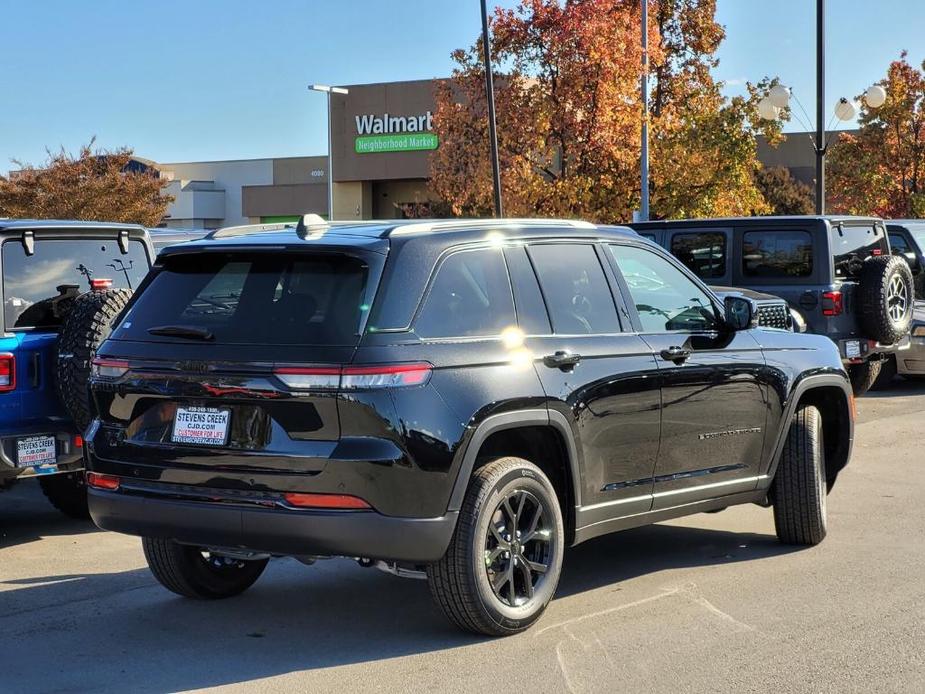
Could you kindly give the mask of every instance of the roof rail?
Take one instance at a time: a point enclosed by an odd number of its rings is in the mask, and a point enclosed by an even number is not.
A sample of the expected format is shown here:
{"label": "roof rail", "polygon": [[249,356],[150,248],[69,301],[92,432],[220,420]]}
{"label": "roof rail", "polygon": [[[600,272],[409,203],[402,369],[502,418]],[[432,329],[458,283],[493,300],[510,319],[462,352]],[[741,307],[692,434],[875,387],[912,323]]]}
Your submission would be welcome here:
{"label": "roof rail", "polygon": [[589,222],[581,220],[525,218],[506,218],[498,219],[488,218],[490,219],[440,220],[429,220],[395,225],[389,231],[389,235],[400,235],[416,233],[426,233],[472,227],[490,226],[495,227],[553,226],[566,226],[582,229],[596,229],[595,225]]}
{"label": "roof rail", "polygon": [[231,237],[266,231],[276,231],[294,228],[295,224],[290,221],[285,223],[275,223],[242,225],[223,227],[215,230],[206,235],[204,238],[209,239],[213,239]]}

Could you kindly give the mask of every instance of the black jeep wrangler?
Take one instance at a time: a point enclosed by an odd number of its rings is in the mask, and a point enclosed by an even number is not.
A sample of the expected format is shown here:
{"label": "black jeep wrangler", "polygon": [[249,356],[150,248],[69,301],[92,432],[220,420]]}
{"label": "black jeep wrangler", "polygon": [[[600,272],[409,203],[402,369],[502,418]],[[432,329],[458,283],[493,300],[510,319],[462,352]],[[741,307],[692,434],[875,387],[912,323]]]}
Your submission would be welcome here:
{"label": "black jeep wrangler", "polygon": [[150,569],[165,587],[185,597],[218,598],[239,594],[256,581],[272,555],[290,555],[309,563],[320,557],[343,556],[402,575],[426,577],[437,602],[457,626],[499,636],[522,631],[538,619],[557,588],[565,548],[606,533],[746,502],[772,506],[778,537],[785,543],[816,544],[826,535],[826,494],[849,459],[853,434],[853,395],[837,349],[826,337],[755,327],[753,302],[733,295],[722,302],[674,257],[627,229],[602,229],[584,223],[535,220],[353,225],[300,224],[297,229],[225,236],[166,248],[96,358],[91,388],[98,414],[87,435],[91,517],[102,528],[141,536]]}
{"label": "black jeep wrangler", "polygon": [[635,223],[631,227],[668,250],[708,284],[731,285],[773,294],[788,301],[797,329],[827,336],[837,344],[857,395],[865,393],[876,381],[883,362],[896,352],[908,348],[914,297],[913,275],[905,258],[892,254],[884,222],[876,218],[848,217],[805,217],[795,216],[712,219]]}

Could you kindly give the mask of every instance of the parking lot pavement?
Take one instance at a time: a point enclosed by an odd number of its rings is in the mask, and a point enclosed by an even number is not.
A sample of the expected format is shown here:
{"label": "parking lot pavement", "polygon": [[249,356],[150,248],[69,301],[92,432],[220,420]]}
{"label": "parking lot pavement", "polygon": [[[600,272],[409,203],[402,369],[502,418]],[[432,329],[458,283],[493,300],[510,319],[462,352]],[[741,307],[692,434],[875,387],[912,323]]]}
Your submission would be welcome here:
{"label": "parking lot pavement", "polygon": [[506,687],[523,692],[704,691],[846,692],[921,691],[925,676],[925,470],[921,454],[925,387],[900,382],[895,389],[860,400],[855,455],[829,499],[829,536],[820,547],[797,551],[776,543],[770,511],[750,506],[635,530],[585,543],[568,553],[558,595],[536,628],[503,641],[474,638],[456,632],[432,606],[425,582],[395,578],[341,559],[305,567],[292,560],[276,560],[253,589],[237,599],[211,603],[186,601],[164,591],[146,571],[139,541],[61,518],[28,482],[0,496],[0,691],[168,691],[210,688],[256,691],[488,691]]}

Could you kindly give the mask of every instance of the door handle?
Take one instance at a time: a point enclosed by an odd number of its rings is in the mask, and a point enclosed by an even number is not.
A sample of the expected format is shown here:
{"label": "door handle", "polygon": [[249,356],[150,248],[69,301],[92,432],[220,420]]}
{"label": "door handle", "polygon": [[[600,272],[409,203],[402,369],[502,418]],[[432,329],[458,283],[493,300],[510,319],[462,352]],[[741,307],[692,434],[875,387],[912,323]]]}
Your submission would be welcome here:
{"label": "door handle", "polygon": [[572,369],[577,364],[581,361],[581,355],[571,353],[564,351],[557,351],[553,354],[543,357],[543,363],[550,368],[558,368],[564,371]]}
{"label": "door handle", "polygon": [[689,358],[691,354],[691,350],[681,347],[673,346],[666,349],[661,350],[660,355],[664,360],[672,362],[676,364],[681,364]]}

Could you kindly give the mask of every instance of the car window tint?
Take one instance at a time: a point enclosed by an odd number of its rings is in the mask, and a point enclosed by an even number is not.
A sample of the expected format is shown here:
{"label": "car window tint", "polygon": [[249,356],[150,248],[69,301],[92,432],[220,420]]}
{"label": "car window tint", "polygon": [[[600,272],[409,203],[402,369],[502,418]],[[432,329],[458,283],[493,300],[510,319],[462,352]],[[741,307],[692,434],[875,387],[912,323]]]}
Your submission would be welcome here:
{"label": "car window tint", "polygon": [[490,336],[499,334],[506,328],[515,325],[514,308],[510,283],[500,248],[458,252],[451,255],[440,265],[422,309],[414,325],[414,332],[423,337],[433,338],[446,337]]}
{"label": "car window tint", "polygon": [[615,305],[607,280],[593,246],[586,244],[545,244],[530,246],[529,254],[537,274],[554,332],[558,334],[603,334],[619,332],[620,328]]}
{"label": "car window tint", "polygon": [[769,277],[773,278],[804,277],[811,275],[813,270],[813,249],[810,233],[803,231],[784,231],[765,230],[746,232],[743,237],[743,248],[742,271],[746,277]]}
{"label": "car window tint", "polygon": [[650,250],[631,246],[610,245],[609,248],[627,284],[641,321],[643,332],[700,331],[717,329],[719,321],[712,300],[703,290],[671,262]]}
{"label": "car window tint", "polygon": [[27,255],[19,239],[3,242],[2,253],[4,316],[6,329],[54,329],[59,327],[72,299],[78,295],[90,290],[90,279],[111,279],[113,288],[136,288],[150,269],[144,244],[137,240],[129,240],[127,255],[122,253],[116,240],[82,239],[71,240],[39,239],[35,242],[33,255]]}
{"label": "car window tint", "polygon": [[368,267],[360,259],[334,254],[317,255],[303,254],[276,255],[264,254],[205,254],[169,257],[114,332],[114,338],[153,341],[174,341],[182,338],[147,333],[150,328],[165,326],[187,326],[204,329],[213,334],[212,342],[219,344],[319,345],[356,345],[361,321],[369,307],[367,285]]}
{"label": "car window tint", "polygon": [[887,254],[889,250],[885,232],[880,228],[873,225],[844,225],[833,227],[830,233],[834,258],[835,275],[839,278],[855,279],[859,277],[864,263],[868,258]]}
{"label": "car window tint", "polygon": [[891,233],[889,235],[889,240],[892,250],[897,253],[907,253],[911,250],[907,241],[901,234]]}
{"label": "car window tint", "polygon": [[684,265],[701,278],[708,279],[720,277],[726,275],[726,235],[718,232],[702,232],[698,233],[681,233],[673,235],[671,243],[671,251]]}

